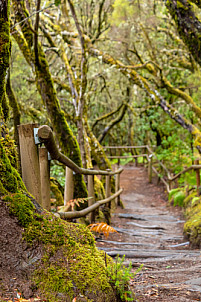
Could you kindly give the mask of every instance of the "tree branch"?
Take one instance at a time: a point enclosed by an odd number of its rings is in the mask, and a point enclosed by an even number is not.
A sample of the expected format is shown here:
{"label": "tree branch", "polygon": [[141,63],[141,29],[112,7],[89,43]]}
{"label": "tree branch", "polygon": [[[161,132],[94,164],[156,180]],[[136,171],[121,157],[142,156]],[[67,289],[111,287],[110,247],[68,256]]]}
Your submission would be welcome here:
{"label": "tree branch", "polygon": [[122,108],[123,104],[123,102],[118,108],[100,117],[96,119],[95,123],[92,125],[92,132],[93,130],[98,123],[99,122],[103,120],[108,118],[116,113]]}
{"label": "tree branch", "polygon": [[[201,67],[201,23],[198,17],[195,15],[191,1],[187,0],[173,0],[171,1],[165,1],[167,7],[170,13],[170,14],[175,22],[180,36],[187,47],[188,47],[194,58],[198,63]],[[201,7],[200,1],[196,0],[193,1],[198,7]]]}
{"label": "tree branch", "polygon": [[103,140],[109,131],[117,124],[122,120],[126,112],[127,108],[127,104],[123,104],[123,105],[120,112],[119,113],[119,114],[115,119],[111,120],[109,124],[107,125],[103,131],[103,132],[99,137],[98,139],[99,143],[102,143]]}

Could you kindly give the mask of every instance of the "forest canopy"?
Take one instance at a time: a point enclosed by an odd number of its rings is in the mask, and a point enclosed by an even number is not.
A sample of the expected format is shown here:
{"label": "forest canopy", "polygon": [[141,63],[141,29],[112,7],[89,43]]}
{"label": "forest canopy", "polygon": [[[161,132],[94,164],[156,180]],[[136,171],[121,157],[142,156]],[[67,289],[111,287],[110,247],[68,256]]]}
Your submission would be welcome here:
{"label": "forest canopy", "polygon": [[[198,1],[181,0],[177,1],[103,0],[99,1],[91,0],[75,1],[67,0],[51,2],[39,0],[35,2],[11,0],[10,28],[12,43],[12,48],[9,71],[6,78],[6,96],[2,104],[5,119],[8,124],[10,134],[14,136],[16,144],[18,144],[17,124],[34,122],[51,126],[56,136],[62,152],[73,160],[76,164],[85,168],[92,168],[92,158],[100,169],[112,168],[101,145],[152,145],[161,159],[165,161],[173,154],[176,162],[186,164],[182,154],[187,155],[193,160],[200,150],[201,137],[199,128],[201,112],[200,105],[200,63],[199,59],[200,7]],[[82,177],[75,175],[75,181],[80,187],[74,196],[87,196],[87,189]]]}
{"label": "forest canopy", "polygon": [[[193,27],[198,36],[199,23],[199,6],[193,6],[186,1],[129,1],[125,0],[107,1],[86,1],[37,2],[38,7],[32,2],[12,1],[11,10],[12,54],[10,72],[11,82],[21,114],[21,122],[34,121],[51,125],[60,138],[60,146],[67,155],[72,156],[72,150],[67,147],[66,140],[72,141],[72,149],[77,150],[74,134],[77,137],[81,151],[82,164],[86,167],[91,167],[91,157],[100,157],[95,158],[102,167],[107,168],[108,164],[100,147],[97,140],[104,144],[146,144],[156,145],[161,148],[167,147],[169,141],[175,141],[174,134],[181,142],[186,152],[192,152],[192,141],[197,139],[196,146],[200,136],[198,124],[201,112],[199,105],[199,54],[194,54],[192,50],[198,51],[199,47],[188,48],[192,41],[199,41],[196,36],[192,39],[184,29],[185,25],[176,18],[176,14],[180,15],[182,20],[185,5],[197,24],[197,28]],[[182,130],[173,120],[189,131]],[[182,32],[189,36],[189,44],[187,39]],[[120,121],[112,125],[115,119]],[[57,115],[62,122],[58,123]],[[14,120],[14,113],[11,120]]]}

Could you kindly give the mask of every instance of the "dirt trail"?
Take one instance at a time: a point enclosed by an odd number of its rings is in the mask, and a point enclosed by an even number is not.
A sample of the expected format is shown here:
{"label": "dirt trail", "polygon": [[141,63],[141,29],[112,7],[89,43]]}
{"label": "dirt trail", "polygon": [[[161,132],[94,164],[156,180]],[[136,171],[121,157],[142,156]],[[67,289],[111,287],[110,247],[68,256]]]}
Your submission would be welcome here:
{"label": "dirt trail", "polygon": [[131,261],[135,271],[139,264],[144,264],[142,271],[138,273],[133,281],[131,279],[131,287],[133,287],[136,294],[137,301],[161,301],[165,302],[176,301],[188,302],[197,301],[201,301],[201,255],[200,250],[192,250],[189,246],[188,242],[184,239],[182,229],[184,221],[181,210],[167,206],[167,197],[164,192],[163,185],[149,184],[146,170],[143,167],[137,168],[132,165],[126,165],[121,177],[121,186],[125,189],[122,198],[126,209],[118,208],[113,216],[111,225],[117,229],[118,233],[111,234],[108,239],[97,242],[97,246],[105,251],[113,257],[125,254],[127,262]]}

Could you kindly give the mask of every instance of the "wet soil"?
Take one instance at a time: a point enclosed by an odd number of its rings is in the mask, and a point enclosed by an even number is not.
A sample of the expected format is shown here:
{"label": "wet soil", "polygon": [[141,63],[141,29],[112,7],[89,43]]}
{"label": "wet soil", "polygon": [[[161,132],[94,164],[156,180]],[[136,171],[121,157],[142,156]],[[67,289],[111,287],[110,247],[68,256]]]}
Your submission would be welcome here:
{"label": "wet soil", "polygon": [[182,210],[168,205],[165,189],[162,184],[157,185],[156,179],[152,184],[148,183],[147,169],[130,164],[124,167],[124,170],[121,176],[121,186],[125,189],[121,197],[124,203],[125,209],[118,207],[113,215],[111,225],[119,232],[111,234],[106,241],[104,238],[97,242],[97,246],[113,257],[125,255],[125,265],[132,261],[133,271],[142,264],[144,265],[141,271],[137,273],[134,279],[130,281],[130,286],[135,292],[137,301],[141,302],[156,301],[161,301],[165,302],[174,301],[188,302],[197,301],[201,301],[201,255],[200,250],[192,249],[187,241],[183,236],[183,230],[184,218],[182,214]]}

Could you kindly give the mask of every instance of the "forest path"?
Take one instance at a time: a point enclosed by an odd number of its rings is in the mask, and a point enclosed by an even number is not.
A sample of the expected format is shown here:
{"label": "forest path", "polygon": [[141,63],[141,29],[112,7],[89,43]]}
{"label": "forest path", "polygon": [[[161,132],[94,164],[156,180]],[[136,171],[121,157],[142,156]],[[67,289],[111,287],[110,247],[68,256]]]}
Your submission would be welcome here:
{"label": "forest path", "polygon": [[97,246],[105,251],[113,257],[119,254],[120,256],[125,254],[125,264],[132,262],[133,272],[140,264],[144,264],[143,268],[130,283],[131,286],[136,294],[137,301],[141,302],[154,301],[161,301],[165,302],[176,301],[201,301],[201,255],[200,250],[191,249],[183,236],[183,226],[184,220],[180,209],[168,206],[167,201],[167,196],[162,185],[148,184],[148,177],[146,169],[129,164],[130,165],[124,166],[124,170],[121,176],[121,186],[125,189],[121,197],[124,203],[125,209],[118,208],[112,216],[112,220],[111,224],[118,232],[109,235],[107,240],[103,239],[97,242]]}

